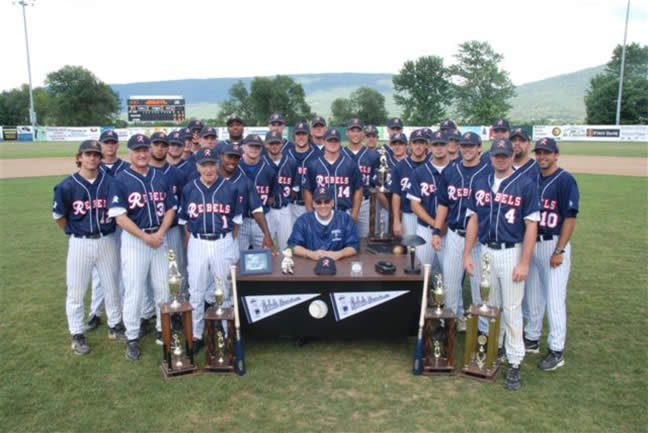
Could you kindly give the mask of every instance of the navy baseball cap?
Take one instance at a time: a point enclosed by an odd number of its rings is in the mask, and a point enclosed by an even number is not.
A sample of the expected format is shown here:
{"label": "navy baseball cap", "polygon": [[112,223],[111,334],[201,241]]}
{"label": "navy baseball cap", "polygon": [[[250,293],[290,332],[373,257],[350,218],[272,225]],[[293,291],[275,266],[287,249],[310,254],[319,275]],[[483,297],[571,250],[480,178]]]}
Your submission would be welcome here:
{"label": "navy baseball cap", "polygon": [[387,126],[392,129],[397,128],[398,128],[402,129],[404,125],[403,126],[403,121],[399,118],[392,118],[388,120]]}
{"label": "navy baseball cap", "polygon": [[423,141],[427,142],[428,138],[424,131],[421,129],[415,129],[410,135],[410,141],[412,142],[419,141]]}
{"label": "navy baseball cap", "polygon": [[277,143],[281,143],[283,140],[282,134],[278,131],[270,131],[266,134],[265,139],[265,140],[268,144]]}
{"label": "navy baseball cap", "polygon": [[456,123],[451,120],[447,119],[443,121],[442,121],[440,125],[440,129],[443,130],[452,130],[457,129]]}
{"label": "navy baseball cap", "polygon": [[179,131],[175,131],[168,135],[168,141],[169,145],[172,145],[183,146],[183,139],[182,135]]}
{"label": "navy baseball cap", "polygon": [[453,130],[448,130],[444,131],[446,136],[446,141],[453,140],[459,141],[462,139],[462,135],[458,129],[451,129]]}
{"label": "navy baseball cap", "polygon": [[167,136],[164,132],[160,131],[152,134],[150,138],[151,143],[158,142],[162,142],[168,145],[168,141]]}
{"label": "navy baseball cap", "polygon": [[363,130],[364,126],[362,121],[358,118],[352,118],[347,124],[347,130],[354,128],[358,128],[361,130]]}
{"label": "navy baseball cap", "polygon": [[314,191],[313,196],[313,200],[332,200],[333,198],[333,192],[330,187],[320,186]]}
{"label": "navy baseball cap", "polygon": [[242,153],[240,146],[237,144],[229,142],[223,147],[222,152],[223,155],[233,155],[241,157]]}
{"label": "navy baseball cap", "polygon": [[319,125],[324,126],[326,126],[326,122],[324,118],[321,116],[317,116],[311,120],[311,127]]}
{"label": "navy baseball cap", "polygon": [[136,134],[131,136],[128,141],[128,145],[127,145],[129,149],[134,150],[143,147],[150,148],[150,138],[143,134]]}
{"label": "navy baseball cap", "polygon": [[494,122],[493,122],[492,126],[493,130],[505,130],[510,131],[510,127],[509,122],[505,119],[499,119]]}
{"label": "navy baseball cap", "polygon": [[525,141],[529,141],[529,137],[527,133],[521,128],[516,128],[510,133],[510,137],[511,141],[514,137],[519,137],[523,139]]}
{"label": "navy baseball cap", "polygon": [[101,156],[101,147],[99,142],[95,140],[85,140],[80,144],[78,152],[80,153],[87,152],[92,152],[99,153]]}
{"label": "navy baseball cap", "polygon": [[215,128],[211,127],[205,127],[201,130],[200,135],[201,139],[202,138],[206,137],[211,136],[217,137],[218,136]]}
{"label": "navy baseball cap", "polygon": [[99,141],[103,143],[103,142],[112,141],[118,142],[119,141],[117,133],[113,130],[106,130],[101,133]]}
{"label": "navy baseball cap", "polygon": [[296,124],[293,131],[295,133],[304,133],[308,134],[310,132],[307,123],[303,122],[300,122]]}
{"label": "navy baseball cap", "polygon": [[539,150],[543,150],[555,153],[559,153],[559,148],[556,141],[552,138],[546,137],[536,141],[534,151],[535,152]]}
{"label": "navy baseball cap", "polygon": [[263,146],[263,141],[259,135],[253,134],[248,134],[244,139],[242,143],[242,144],[246,145],[257,146]]}
{"label": "navy baseball cap", "polygon": [[321,257],[317,262],[314,270],[315,274],[320,275],[336,275],[336,267],[335,260],[329,257]]}
{"label": "navy baseball cap", "polygon": [[218,162],[219,160],[216,150],[208,147],[202,147],[195,155],[195,159],[198,164],[202,164],[206,162]]}
{"label": "navy baseball cap", "polygon": [[238,122],[242,124],[243,124],[243,121],[239,115],[235,113],[232,114],[231,113],[227,119],[226,124],[228,126],[233,122]]}
{"label": "navy baseball cap", "polygon": [[490,153],[494,156],[503,155],[509,157],[513,155],[513,146],[511,141],[508,139],[501,138],[503,139],[498,139],[494,141],[491,147]]}
{"label": "navy baseball cap", "polygon": [[463,134],[459,140],[460,145],[475,146],[481,146],[482,142],[481,138],[478,134],[471,132],[467,132]]}
{"label": "navy baseball cap", "polygon": [[181,134],[183,141],[185,140],[192,139],[192,132],[191,128],[187,127],[182,130]]}
{"label": "navy baseball cap", "polygon": [[394,133],[390,138],[390,144],[393,143],[399,142],[405,144],[407,144],[408,141],[406,135],[403,133]]}
{"label": "navy baseball cap", "polygon": [[198,120],[193,120],[192,122],[191,120],[187,126],[187,128],[188,128],[193,131],[194,130],[196,129],[201,130],[203,129],[203,123]]}
{"label": "navy baseball cap", "polygon": [[277,113],[273,113],[269,118],[268,123],[270,124],[274,123],[278,123],[285,124],[285,122],[284,118],[281,114]]}
{"label": "navy baseball cap", "polygon": [[337,129],[333,128],[328,128],[330,129],[327,129],[324,135],[324,139],[325,141],[334,140],[341,141],[340,133],[339,133]]}
{"label": "navy baseball cap", "polygon": [[432,133],[432,137],[430,139],[430,143],[433,144],[438,143],[447,144],[447,135],[441,130],[439,130]]}
{"label": "navy baseball cap", "polygon": [[370,124],[365,127],[364,132],[366,136],[378,136],[378,131],[376,127],[376,126]]}

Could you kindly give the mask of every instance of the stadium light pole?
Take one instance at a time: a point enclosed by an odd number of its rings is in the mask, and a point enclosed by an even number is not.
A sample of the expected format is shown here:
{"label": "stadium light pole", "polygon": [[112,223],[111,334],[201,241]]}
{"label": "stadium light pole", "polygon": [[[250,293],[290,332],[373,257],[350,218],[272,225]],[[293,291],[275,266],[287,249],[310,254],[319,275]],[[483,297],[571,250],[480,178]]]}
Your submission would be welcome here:
{"label": "stadium light pole", "polygon": [[36,132],[35,128],[36,118],[36,114],[34,108],[33,96],[32,83],[29,46],[27,26],[26,17],[26,6],[33,6],[36,0],[18,0],[16,3],[22,6],[23,17],[25,37],[27,60],[28,73],[29,85],[29,91],[30,105],[29,114],[30,122],[32,129],[32,138],[34,142],[35,140]]}
{"label": "stadium light pole", "polygon": [[616,125],[620,125],[620,116],[622,95],[624,74],[625,55],[626,49],[626,44],[628,24],[629,16],[630,4],[630,0],[628,0],[626,15],[624,35],[624,39],[623,43],[620,70],[620,77],[618,94],[616,114]]}

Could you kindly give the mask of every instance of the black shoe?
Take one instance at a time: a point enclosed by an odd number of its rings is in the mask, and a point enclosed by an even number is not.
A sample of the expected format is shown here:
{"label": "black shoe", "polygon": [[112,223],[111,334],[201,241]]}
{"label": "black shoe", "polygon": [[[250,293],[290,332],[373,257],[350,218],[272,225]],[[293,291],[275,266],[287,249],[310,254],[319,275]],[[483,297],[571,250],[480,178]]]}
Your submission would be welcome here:
{"label": "black shoe", "polygon": [[156,339],[155,341],[157,345],[163,345],[162,333],[160,331],[156,331]]}
{"label": "black shoe", "polygon": [[509,363],[509,367],[506,376],[505,383],[505,387],[510,390],[516,390],[520,389],[521,385],[521,368],[519,364],[514,365]]}
{"label": "black shoe", "polygon": [[504,363],[507,361],[505,348],[503,347],[499,347],[498,350],[497,359],[500,363]]}
{"label": "black shoe", "polygon": [[192,342],[192,349],[194,357],[198,354],[203,346],[203,339],[196,339],[194,338]]}
{"label": "black shoe", "polygon": [[115,340],[123,342],[126,342],[127,339],[125,335],[125,329],[122,323],[121,322],[119,323],[113,327],[109,327],[108,332],[108,338],[111,340]]}
{"label": "black shoe", "polygon": [[89,318],[86,325],[86,331],[92,331],[96,329],[101,324],[101,320],[99,316],[92,315]]}
{"label": "black shoe", "polygon": [[213,303],[209,303],[205,301],[204,306],[204,310],[205,312],[211,307],[215,305]]}
{"label": "black shoe", "polygon": [[531,340],[524,338],[524,344],[526,353],[540,354],[539,347],[539,342],[536,340]]}
{"label": "black shoe", "polygon": [[92,350],[86,342],[84,334],[74,334],[71,339],[71,347],[76,355],[85,355],[87,354]]}
{"label": "black shoe", "polygon": [[140,322],[139,334],[139,338],[143,337],[151,332],[151,328],[149,322],[150,319],[141,319]]}
{"label": "black shoe", "polygon": [[557,369],[565,365],[565,361],[563,356],[563,352],[549,350],[548,354],[546,356],[539,364],[539,368],[544,371],[552,371]]}
{"label": "black shoe", "polygon": [[132,340],[128,340],[126,344],[127,346],[126,351],[126,355],[125,355],[128,360],[132,360],[135,361],[140,359],[141,355],[141,353],[138,339],[134,339]]}

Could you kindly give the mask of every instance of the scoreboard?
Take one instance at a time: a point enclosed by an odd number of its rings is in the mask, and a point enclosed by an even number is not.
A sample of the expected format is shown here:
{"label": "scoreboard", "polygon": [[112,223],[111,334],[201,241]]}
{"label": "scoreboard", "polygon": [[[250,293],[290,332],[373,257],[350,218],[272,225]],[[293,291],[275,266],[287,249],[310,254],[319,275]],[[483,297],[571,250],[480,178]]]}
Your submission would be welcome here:
{"label": "scoreboard", "polygon": [[170,96],[130,96],[127,101],[128,109],[128,121],[172,121],[181,122],[185,121],[185,100],[183,96],[174,95]]}

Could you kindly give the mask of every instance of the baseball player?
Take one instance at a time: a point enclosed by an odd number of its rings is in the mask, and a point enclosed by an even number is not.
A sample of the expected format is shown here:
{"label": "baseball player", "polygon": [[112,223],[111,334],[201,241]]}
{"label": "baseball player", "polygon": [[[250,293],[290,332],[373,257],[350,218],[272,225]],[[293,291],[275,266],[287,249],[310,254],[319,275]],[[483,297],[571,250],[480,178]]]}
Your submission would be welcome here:
{"label": "baseball player", "polygon": [[362,144],[364,136],[362,121],[358,118],[354,118],[347,124],[347,137],[349,141],[348,146],[342,149],[341,153],[355,162],[361,174],[362,186],[362,199],[358,216],[357,225],[358,235],[365,239],[369,234],[369,189],[373,180],[375,175],[375,171],[378,167],[379,160],[378,153],[374,150],[372,150]]}
{"label": "baseball player", "polygon": [[96,268],[103,288],[109,329],[108,334],[110,339],[125,340],[118,289],[118,256],[115,238],[115,221],[108,217],[107,209],[112,178],[99,168],[102,156],[100,144],[92,139],[81,143],[76,158],[79,171],[65,179],[54,188],[53,217],[59,227],[69,236],[66,272],[67,293],[66,300],[66,310],[72,350],[79,355],[85,355],[91,351],[84,337],[84,299],[92,269]]}
{"label": "baseball player", "polygon": [[365,139],[366,147],[372,150],[376,150],[378,145],[378,131],[375,125],[367,125],[364,129],[364,135]]}
{"label": "baseball player", "polygon": [[185,162],[182,158],[184,149],[183,142],[183,137],[181,131],[172,131],[168,136],[168,141],[169,145],[166,159],[169,164],[179,169],[180,169],[179,165]]}
{"label": "baseball player", "polygon": [[216,146],[217,153],[219,156],[224,147],[228,144],[234,144],[241,145],[243,138],[244,128],[244,124],[242,118],[237,114],[232,114],[227,118],[226,125],[228,130],[229,138],[226,140],[220,141]]}
{"label": "baseball player", "polygon": [[181,132],[182,139],[184,143],[183,156],[183,161],[178,164],[178,168],[182,169],[185,164],[187,164],[193,154],[192,132],[190,128],[183,128]]}
{"label": "baseball player", "polygon": [[[457,330],[461,332],[465,331],[465,324],[462,291],[464,271],[462,261],[466,231],[466,212],[470,193],[474,182],[477,177],[490,173],[489,165],[484,163],[480,160],[481,140],[480,136],[471,132],[467,132],[462,137],[460,143],[462,156],[461,161],[455,164],[451,164],[443,171],[437,196],[438,200],[437,212],[433,232],[432,243],[435,250],[440,251],[443,247],[443,279],[447,289],[446,298],[446,306],[454,312],[457,318]],[[480,280],[480,268],[475,265],[473,274],[470,278],[472,301],[475,305],[481,304],[479,284]],[[472,250],[472,257],[473,263],[479,263],[480,257],[480,247],[478,243]],[[479,321],[479,328],[481,332],[486,333],[488,328],[487,321],[483,319]],[[447,223],[448,230],[446,237],[442,237],[442,232]]]}
{"label": "baseball player", "polygon": [[111,186],[109,212],[109,216],[116,219],[117,224],[123,229],[121,243],[121,268],[125,286],[123,316],[126,329],[127,344],[126,357],[130,360],[139,360],[141,355],[139,342],[140,320],[145,289],[149,272],[156,306],[156,330],[161,331],[159,304],[169,299],[169,289],[167,276],[168,264],[166,253],[165,236],[175,217],[177,205],[172,189],[158,170],[149,167],[151,157],[149,137],[141,134],[134,134],[128,141],[131,166],[117,175]]}
{"label": "baseball player", "polygon": [[191,130],[192,146],[192,153],[196,153],[203,145],[200,140],[202,131],[204,127],[203,123],[197,120],[189,121],[187,128]]}
{"label": "baseball player", "polygon": [[[387,123],[387,136],[391,138],[394,134],[398,134],[402,133],[404,125],[403,121],[399,118],[390,118]],[[385,147],[391,154],[393,151],[392,144],[396,144],[390,141],[389,146]]]}
{"label": "baseball player", "polygon": [[455,122],[449,119],[446,119],[440,123],[440,127],[439,130],[444,133],[451,131],[457,130],[457,127]]}
{"label": "baseball player", "polygon": [[[183,189],[179,218],[180,225],[184,225],[188,244],[188,269],[190,302],[193,308],[193,326],[194,354],[199,351],[203,343],[204,315],[207,289],[217,276],[229,287],[227,278],[230,266],[238,261],[239,253],[236,237],[241,219],[241,212],[243,205],[236,186],[218,174],[218,158],[215,150],[205,147],[195,155],[200,177],[189,182]],[[234,150],[231,143],[222,148],[229,154],[239,154],[238,147]],[[225,299],[230,303],[229,289]]]}
{"label": "baseball player", "polygon": [[[417,221],[416,215],[411,211],[410,201],[407,197],[408,184],[411,176],[417,168],[425,162],[426,158],[426,140],[421,130],[417,130],[412,133],[410,140],[410,145],[411,155],[397,163],[391,175],[391,183],[393,218],[393,233],[398,236],[406,236],[416,234]],[[408,140],[403,133],[393,135],[390,141],[396,154],[395,146],[399,146]],[[417,131],[416,141],[411,141]]]}
{"label": "baseball player", "polygon": [[447,150],[448,154],[449,162],[459,161],[461,157],[459,150],[460,148],[460,143],[462,136],[458,129],[452,129],[444,132],[446,137],[447,143]]}
{"label": "baseball player", "polygon": [[[206,147],[215,150],[217,143],[217,132],[215,128],[206,126],[199,132],[199,146],[198,150],[203,147]],[[199,174],[194,156],[187,159],[187,163],[182,168],[186,181],[189,181],[199,177]]]}
{"label": "baseball player", "polygon": [[530,316],[525,328],[525,345],[527,352],[539,353],[539,341],[542,329],[544,313],[546,307],[549,325],[548,344],[548,353],[539,365],[540,370],[549,371],[562,367],[565,363],[563,354],[566,336],[566,294],[571,264],[571,248],[570,239],[575,227],[576,219],[579,209],[579,190],[575,180],[571,174],[558,166],[559,147],[553,138],[544,138],[536,142],[534,150],[537,162],[541,169],[541,175],[538,181],[538,189],[540,201],[540,218],[537,241],[532,258],[530,277],[535,275],[539,278],[530,278],[526,286],[525,299],[529,300]]}
{"label": "baseball player", "polygon": [[[389,200],[385,194],[381,192],[376,192],[376,198],[378,202],[376,216],[376,226],[380,232],[387,232],[389,223],[389,208],[390,210]],[[373,125],[367,125],[364,130],[367,148],[375,151],[378,147],[378,129]],[[393,154],[390,149],[386,154],[386,156],[388,163],[388,167],[392,168],[395,164]],[[376,154],[376,167],[380,167],[380,161],[377,151]],[[386,180],[385,184],[388,185],[390,176],[388,172],[388,177]],[[382,145],[387,150],[388,146]],[[375,179],[373,175],[371,179]],[[380,225],[382,221],[382,227]]]}
{"label": "baseball player", "polygon": [[481,255],[487,254],[491,257],[494,298],[491,302],[502,307],[503,324],[500,334],[499,346],[502,347],[504,330],[506,334],[505,352],[509,365],[505,384],[508,389],[519,389],[521,385],[521,363],[525,354],[523,338],[523,323],[521,307],[524,290],[524,281],[528,275],[531,257],[536,241],[539,212],[537,185],[527,177],[514,175],[513,165],[513,146],[509,139],[498,139],[493,142],[490,153],[493,171],[483,176],[476,177],[470,193],[467,214],[468,219],[463,258],[464,267],[469,274],[473,275],[475,266],[481,265],[472,261],[472,250],[478,238],[481,245]]}
{"label": "baseball player", "polygon": [[500,138],[510,139],[510,125],[507,119],[498,119],[492,123],[491,130],[491,135],[493,140],[502,139]]}
{"label": "baseball player", "polygon": [[293,132],[294,148],[288,150],[288,154],[295,159],[297,166],[294,181],[293,189],[295,193],[294,201],[290,204],[291,214],[291,227],[299,216],[307,212],[304,203],[302,184],[304,176],[306,172],[309,161],[321,155],[320,151],[314,145],[309,143],[311,139],[309,129],[306,123],[300,122],[295,125]]}
{"label": "baseball player", "polygon": [[238,238],[241,251],[251,248],[258,249],[263,247],[275,250],[271,235],[268,230],[265,216],[269,211],[273,201],[272,194],[275,187],[276,179],[275,169],[265,159],[261,158],[263,143],[262,139],[257,135],[252,134],[245,137],[243,141],[243,155],[239,162],[238,167],[250,181],[260,200],[262,211],[264,216],[262,225],[252,215],[257,206],[246,208],[239,233]]}
{"label": "baseball player", "polygon": [[309,163],[306,174],[303,179],[304,198],[306,209],[313,210],[312,195],[315,188],[330,185],[333,189],[334,210],[349,211],[353,220],[357,221],[363,191],[361,175],[357,166],[351,159],[340,153],[341,143],[340,133],[335,129],[328,129],[324,135],[325,145],[325,153]]}
{"label": "baseball player", "polygon": [[[285,123],[284,117],[278,113],[273,113],[270,117],[268,123],[269,130],[278,132],[279,134],[283,134]],[[289,150],[294,148],[294,144],[290,140],[286,140],[282,138],[281,151],[282,153],[286,153]],[[265,147],[262,152],[265,154]]]}
{"label": "baseball player", "polygon": [[312,136],[312,142],[314,146],[319,152],[320,154],[324,154],[325,151],[324,146],[324,136],[327,130],[326,126],[327,126],[326,122],[324,118],[320,116],[317,116],[312,119],[310,131]]}

